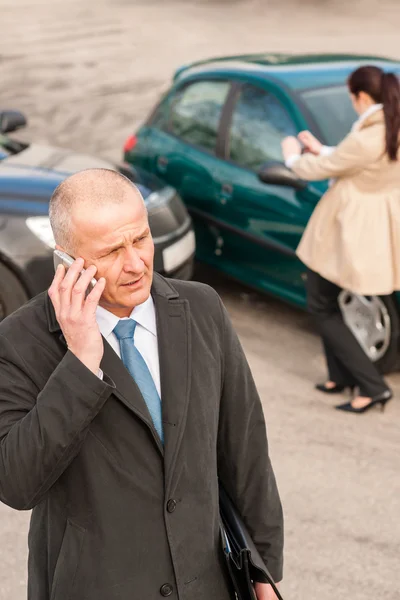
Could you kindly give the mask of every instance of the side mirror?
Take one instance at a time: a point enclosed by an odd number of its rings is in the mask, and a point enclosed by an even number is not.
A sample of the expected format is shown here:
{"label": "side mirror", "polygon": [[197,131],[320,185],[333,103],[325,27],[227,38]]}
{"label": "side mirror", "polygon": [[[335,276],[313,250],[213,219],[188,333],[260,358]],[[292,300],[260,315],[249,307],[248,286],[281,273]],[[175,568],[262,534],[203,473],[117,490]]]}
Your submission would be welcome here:
{"label": "side mirror", "polygon": [[3,111],[0,111],[0,133],[4,134],[9,133],[26,126],[27,125],[27,121],[24,115],[18,111],[7,110]]}
{"label": "side mirror", "polygon": [[307,185],[305,181],[301,179],[292,171],[286,167],[284,163],[275,161],[269,161],[262,166],[258,173],[259,179],[264,183],[272,185],[288,186],[300,190],[304,189]]}

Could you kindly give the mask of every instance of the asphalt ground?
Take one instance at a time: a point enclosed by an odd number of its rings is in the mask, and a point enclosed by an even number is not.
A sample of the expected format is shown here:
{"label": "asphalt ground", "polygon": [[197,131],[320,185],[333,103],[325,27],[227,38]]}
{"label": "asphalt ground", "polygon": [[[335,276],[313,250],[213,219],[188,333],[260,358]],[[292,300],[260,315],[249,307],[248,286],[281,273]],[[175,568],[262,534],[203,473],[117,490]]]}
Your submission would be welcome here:
{"label": "asphalt ground", "polygon": [[[24,110],[30,125],[18,137],[64,146],[118,160],[124,139],[141,123],[168,82],[175,66],[205,57],[255,51],[376,53],[400,57],[398,30],[400,7],[397,2],[322,0],[318,1],[189,1],[80,0],[0,0],[0,107]],[[400,412],[400,374],[391,375],[389,381],[397,396],[383,414],[377,411],[361,416],[346,415],[333,410],[334,401],[313,391],[313,383],[324,378],[325,372],[319,342],[305,313],[256,293],[215,273],[203,269],[198,276],[216,288],[226,303],[249,360],[264,406],[273,461],[286,514],[286,564],[283,590],[287,598],[329,600],[336,598],[398,600],[400,596],[398,580],[400,531],[399,422]],[[0,504],[0,600],[17,600],[26,597],[26,570],[28,513],[18,513]]]}

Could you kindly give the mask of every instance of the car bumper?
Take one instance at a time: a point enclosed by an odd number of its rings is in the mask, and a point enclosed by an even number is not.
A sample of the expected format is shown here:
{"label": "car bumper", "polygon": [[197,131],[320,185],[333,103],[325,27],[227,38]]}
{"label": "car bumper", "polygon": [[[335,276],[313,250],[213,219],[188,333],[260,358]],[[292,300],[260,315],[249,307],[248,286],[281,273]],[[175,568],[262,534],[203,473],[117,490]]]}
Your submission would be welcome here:
{"label": "car bumper", "polygon": [[192,278],[194,270],[194,254],[192,257],[172,272],[168,273],[161,271],[157,271],[162,275],[173,279],[188,280]]}
{"label": "car bumper", "polygon": [[189,265],[194,262],[195,248],[195,240],[194,231],[190,219],[181,230],[162,238],[153,238],[155,247],[154,262],[154,270],[168,277],[184,278],[190,278],[190,275],[183,277],[181,274],[190,273]]}
{"label": "car bumper", "polygon": [[[195,246],[194,232],[191,219],[177,196],[163,206],[156,206],[149,209],[149,221],[155,247],[154,264],[154,269],[165,276],[186,279],[190,278],[192,274]],[[27,226],[25,216],[16,215],[9,217],[2,222],[0,237],[0,259],[17,277],[28,294],[31,298],[49,287],[54,276],[53,257],[53,250],[36,236],[32,232]]]}
{"label": "car bumper", "polygon": [[[54,276],[53,251],[38,240],[34,239],[29,235],[24,238],[20,235],[18,246],[18,254],[10,253],[6,256],[2,254],[2,260],[18,278],[29,296],[32,297],[47,289],[50,285]],[[176,232],[165,237],[160,240],[155,239],[154,269],[162,275],[173,278],[190,279],[193,273],[194,255],[194,235],[192,225],[190,221],[182,232]],[[30,255],[23,246],[29,246],[29,250],[34,252]],[[188,236],[193,239],[193,244],[186,242]]]}
{"label": "car bumper", "polygon": [[[29,296],[33,297],[49,287],[54,276],[53,251],[43,246],[43,252],[35,256],[20,256],[10,257],[9,261],[9,266],[16,274],[25,288]],[[182,235],[173,236],[159,244],[155,239],[154,270],[167,277],[188,280],[192,277],[193,273],[194,257],[194,250],[189,252],[190,244],[184,244],[183,248],[184,252],[179,260],[177,257],[174,268],[166,268],[166,263],[165,259],[166,253],[175,247],[179,248],[179,244],[190,234],[194,235],[191,225]]]}
{"label": "car bumper", "polygon": [[[53,256],[51,251],[50,255],[40,257],[30,258],[18,258],[19,267],[18,269],[20,278],[29,295],[33,297],[49,287],[54,276]],[[193,277],[194,263],[194,252],[185,260],[178,265],[172,270],[166,271],[163,264],[163,252],[161,248],[155,247],[154,270],[166,277],[176,279],[189,280]]]}

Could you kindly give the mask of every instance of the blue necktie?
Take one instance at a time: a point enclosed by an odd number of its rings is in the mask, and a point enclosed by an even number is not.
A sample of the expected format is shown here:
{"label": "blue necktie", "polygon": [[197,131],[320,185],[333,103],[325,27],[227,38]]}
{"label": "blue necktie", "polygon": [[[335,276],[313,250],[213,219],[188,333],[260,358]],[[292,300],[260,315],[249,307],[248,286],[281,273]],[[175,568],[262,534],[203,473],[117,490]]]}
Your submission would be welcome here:
{"label": "blue necktie", "polygon": [[162,412],[161,405],[161,400],[151,374],[145,361],[139,351],[135,346],[133,339],[137,322],[131,319],[120,320],[113,331],[119,341],[122,361],[134,379],[145,401],[157,432],[163,444]]}

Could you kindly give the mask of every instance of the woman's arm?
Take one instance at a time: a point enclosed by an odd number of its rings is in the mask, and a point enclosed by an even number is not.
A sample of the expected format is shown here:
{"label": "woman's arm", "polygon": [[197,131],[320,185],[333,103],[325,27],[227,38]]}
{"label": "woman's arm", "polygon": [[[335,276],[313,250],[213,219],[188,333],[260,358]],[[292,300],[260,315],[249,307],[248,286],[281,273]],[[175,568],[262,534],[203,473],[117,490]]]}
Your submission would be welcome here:
{"label": "woman's arm", "polygon": [[352,133],[347,136],[340,145],[333,149],[330,154],[322,153],[318,156],[307,154],[301,156],[296,160],[291,161],[290,168],[300,177],[307,180],[322,180],[347,175],[365,165],[366,160],[365,151],[360,142],[360,135]]}

